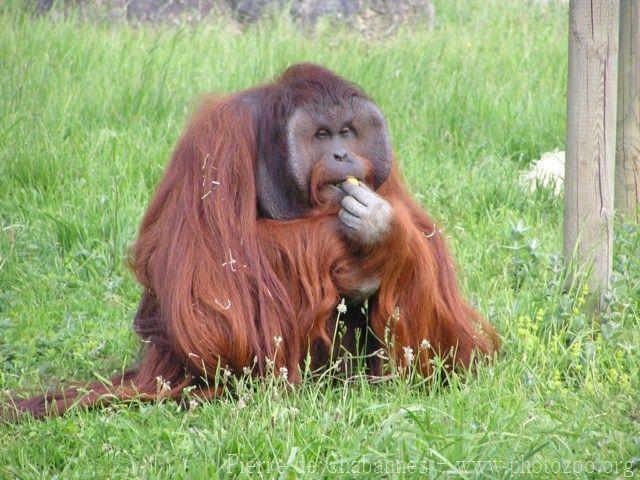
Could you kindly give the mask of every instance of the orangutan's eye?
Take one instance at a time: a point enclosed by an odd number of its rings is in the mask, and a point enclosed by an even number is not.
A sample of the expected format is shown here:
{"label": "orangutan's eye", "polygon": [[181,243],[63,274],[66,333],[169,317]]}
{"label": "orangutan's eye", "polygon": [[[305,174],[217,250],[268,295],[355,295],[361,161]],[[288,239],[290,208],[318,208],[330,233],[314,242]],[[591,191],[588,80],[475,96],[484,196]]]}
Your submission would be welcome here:
{"label": "orangutan's eye", "polygon": [[328,131],[324,129],[320,129],[316,132],[315,136],[320,139],[328,138],[330,136]]}

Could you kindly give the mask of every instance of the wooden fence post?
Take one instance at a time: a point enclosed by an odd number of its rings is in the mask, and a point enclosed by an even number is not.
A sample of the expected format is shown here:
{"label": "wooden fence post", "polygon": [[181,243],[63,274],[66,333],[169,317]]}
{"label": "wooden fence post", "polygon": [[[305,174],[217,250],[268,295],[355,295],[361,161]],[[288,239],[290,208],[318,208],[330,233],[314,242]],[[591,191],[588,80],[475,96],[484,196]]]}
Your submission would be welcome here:
{"label": "wooden fence post", "polygon": [[625,218],[640,221],[640,3],[636,0],[620,0],[620,34],[619,57],[617,140],[615,175],[615,211]]}
{"label": "wooden fence post", "polygon": [[600,310],[604,305],[605,295],[609,288],[612,265],[614,165],[616,129],[617,77],[619,9],[619,0],[570,0],[566,146],[563,239],[563,249],[565,257],[572,262],[572,272],[589,272],[588,284],[597,301],[597,306]]}

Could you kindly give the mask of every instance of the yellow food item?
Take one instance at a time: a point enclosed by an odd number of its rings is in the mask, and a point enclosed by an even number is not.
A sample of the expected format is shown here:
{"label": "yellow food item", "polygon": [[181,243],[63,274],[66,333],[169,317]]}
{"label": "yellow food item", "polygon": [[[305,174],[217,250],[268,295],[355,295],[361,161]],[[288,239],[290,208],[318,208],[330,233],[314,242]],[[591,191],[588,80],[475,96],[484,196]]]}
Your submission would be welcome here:
{"label": "yellow food item", "polygon": [[357,186],[358,185],[360,184],[359,180],[354,177],[349,177],[344,181],[346,182]]}

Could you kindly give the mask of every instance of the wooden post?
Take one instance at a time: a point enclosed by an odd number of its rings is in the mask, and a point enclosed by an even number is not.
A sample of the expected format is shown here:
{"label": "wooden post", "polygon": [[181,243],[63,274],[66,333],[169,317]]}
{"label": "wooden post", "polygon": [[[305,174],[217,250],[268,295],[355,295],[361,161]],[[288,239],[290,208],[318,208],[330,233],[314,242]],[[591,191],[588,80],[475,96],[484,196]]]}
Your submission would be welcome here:
{"label": "wooden post", "polygon": [[571,263],[573,272],[589,272],[588,284],[597,301],[597,308],[603,308],[605,295],[609,288],[612,262],[614,165],[616,125],[619,0],[570,0],[566,148],[564,206],[564,255]]}
{"label": "wooden post", "polygon": [[615,204],[616,212],[627,219],[634,219],[640,222],[640,3],[636,0],[620,0],[620,36],[619,59],[617,136],[617,150],[615,172]]}

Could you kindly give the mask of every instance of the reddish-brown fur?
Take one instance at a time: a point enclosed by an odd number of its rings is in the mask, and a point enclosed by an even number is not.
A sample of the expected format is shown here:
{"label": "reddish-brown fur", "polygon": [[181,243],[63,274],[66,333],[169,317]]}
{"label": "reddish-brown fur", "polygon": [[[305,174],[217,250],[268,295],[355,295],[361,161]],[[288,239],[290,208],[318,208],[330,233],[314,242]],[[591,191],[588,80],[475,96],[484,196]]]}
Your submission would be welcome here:
{"label": "reddish-brown fur", "polygon": [[[394,339],[391,356],[404,365],[403,347],[410,347],[417,353],[423,340],[428,340],[433,348],[418,355],[418,369],[425,374],[431,373],[430,356],[454,354],[457,365],[468,366],[475,352],[489,355],[498,348],[496,331],[477,314],[459,294],[450,257],[440,231],[409,195],[396,168],[378,191],[394,208],[393,232],[380,244],[370,249],[356,248],[341,235],[336,206],[322,204],[315,189],[323,172],[314,172],[311,191],[314,208],[300,218],[289,220],[259,219],[255,173],[258,145],[254,114],[244,92],[208,100],[196,114],[174,150],[170,164],[143,219],[132,253],[132,268],[144,291],[133,327],[146,343],[140,367],[114,380],[114,386],[89,385],[90,392],[71,390],[16,402],[13,410],[38,417],[64,412],[72,403],[87,407],[113,399],[179,397],[186,386],[196,385],[195,393],[207,397],[216,395],[201,379],[223,367],[238,375],[251,366],[255,375],[265,375],[267,359],[275,359],[275,371],[284,366],[292,383],[301,380],[300,365],[309,352],[316,367],[327,361],[336,307],[344,293],[355,290],[363,278],[380,277],[379,293],[370,302],[369,326],[378,339],[384,339],[386,326]],[[266,99],[298,74],[314,75],[310,66],[295,66],[276,84],[249,91]],[[170,390],[157,392],[157,376],[170,384]],[[318,85],[330,92],[333,87],[318,77]],[[283,113],[274,108],[274,120]],[[282,337],[279,347],[273,337]]]}

